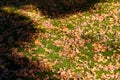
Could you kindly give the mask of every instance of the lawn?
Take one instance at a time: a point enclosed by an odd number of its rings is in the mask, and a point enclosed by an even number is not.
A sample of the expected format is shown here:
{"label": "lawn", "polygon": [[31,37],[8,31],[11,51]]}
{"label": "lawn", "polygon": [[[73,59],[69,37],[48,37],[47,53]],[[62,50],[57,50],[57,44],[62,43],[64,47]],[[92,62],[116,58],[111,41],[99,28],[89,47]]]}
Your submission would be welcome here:
{"label": "lawn", "polygon": [[82,5],[79,7],[73,4],[72,7],[66,8],[70,5],[65,5],[61,2],[51,2],[55,0],[45,2],[45,0],[40,0],[39,4],[38,3],[39,0],[31,1],[26,0],[24,1],[17,0],[13,1],[10,0],[6,1],[1,1],[0,6],[0,46],[0,80],[120,80],[120,0],[97,0],[93,2],[90,0],[84,5]]}

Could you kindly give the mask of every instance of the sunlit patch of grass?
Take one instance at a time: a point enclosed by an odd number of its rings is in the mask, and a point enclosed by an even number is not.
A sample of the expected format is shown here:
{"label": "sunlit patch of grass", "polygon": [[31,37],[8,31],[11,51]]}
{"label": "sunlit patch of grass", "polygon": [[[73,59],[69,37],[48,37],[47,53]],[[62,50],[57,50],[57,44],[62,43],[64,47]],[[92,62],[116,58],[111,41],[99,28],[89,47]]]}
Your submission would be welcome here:
{"label": "sunlit patch of grass", "polygon": [[40,48],[38,48],[33,52],[36,54],[42,54],[46,51],[44,49],[39,47]]}
{"label": "sunlit patch of grass", "polygon": [[[55,70],[59,71],[61,67],[62,68],[67,69],[65,70],[72,68],[70,67],[75,67],[75,64],[71,63],[69,59],[65,58],[64,57],[59,55],[59,54],[55,52],[51,52],[53,53],[48,53],[50,54],[46,55],[46,59],[47,57],[51,62],[52,60],[52,64],[53,63],[57,61],[57,65],[56,63],[53,67],[55,68]],[[72,64],[72,65],[71,66],[71,64]]]}
{"label": "sunlit patch of grass", "polygon": [[113,51],[113,50],[109,51],[106,51],[102,54],[105,56],[112,56],[114,54]]}
{"label": "sunlit patch of grass", "polygon": [[81,53],[86,55],[87,57],[88,55],[88,59],[86,60],[91,60],[93,57],[95,53],[95,52],[88,50],[81,50]]}
{"label": "sunlit patch of grass", "polygon": [[114,71],[115,73],[119,73],[120,71],[120,67],[119,69],[115,69]]}
{"label": "sunlit patch of grass", "polygon": [[97,78],[100,78],[102,74],[109,74],[109,72],[107,71],[101,70],[96,72],[97,76]]}
{"label": "sunlit patch of grass", "polygon": [[13,12],[14,14],[17,10],[18,12],[18,8],[16,7],[2,7],[2,9],[8,12]]}
{"label": "sunlit patch of grass", "polygon": [[62,23],[58,20],[52,20],[51,22],[54,26],[58,27],[62,26]]}
{"label": "sunlit patch of grass", "polygon": [[[102,65],[104,68],[104,66],[108,66],[110,63],[114,63],[111,65],[115,65],[117,64],[115,59],[116,58],[112,56],[115,54],[120,53],[119,49],[120,45],[119,41],[120,41],[119,37],[120,31],[119,17],[119,13],[112,13],[111,11],[115,12],[114,11],[114,9],[115,9],[119,10],[119,6],[114,7],[110,7],[113,6],[111,5],[117,2],[117,0],[109,0],[108,2],[104,3],[99,3],[95,5],[95,7],[96,9],[92,11],[86,11],[81,13],[77,13],[68,17],[55,19],[51,19],[42,15],[38,15],[37,12],[38,11],[30,10],[29,10],[25,12],[23,11],[28,17],[28,20],[32,20],[38,23],[34,23],[34,27],[39,26],[39,30],[42,35],[43,36],[39,36],[40,40],[42,45],[37,45],[37,46],[34,44],[30,46],[31,51],[24,55],[31,57],[32,57],[32,60],[37,60],[39,55],[41,54],[44,55],[43,60],[47,58],[50,63],[55,63],[55,61],[59,61],[52,67],[56,70],[56,72],[60,70],[61,68],[67,70],[73,68],[76,73],[80,73],[81,75],[83,74],[82,71],[86,73],[87,72],[92,74],[91,69],[95,68],[99,68],[96,66]],[[75,48],[79,48],[77,49],[81,52],[80,53],[76,53],[76,55],[75,57],[68,58],[67,56],[60,56],[60,55],[59,51],[63,50],[64,46],[66,46],[64,42],[69,43],[68,41],[64,41],[66,38],[67,37],[69,39],[73,38],[73,36],[66,33],[69,31],[73,30],[73,33],[76,27],[81,27],[79,28],[84,30],[83,31],[79,37],[86,41],[85,42],[84,46],[80,47],[74,46],[75,47],[69,47],[72,52],[72,49]],[[95,52],[92,45],[97,42],[100,43],[105,44],[107,47],[106,51],[102,52]],[[23,14],[23,13],[19,11],[22,11],[22,8],[8,7],[10,8],[2,8],[6,11],[14,13]],[[103,73],[104,74],[110,74],[110,71],[99,70],[97,71],[93,71],[97,74],[94,75],[96,79],[98,78],[100,79]],[[100,62],[95,61],[93,58],[95,54],[102,54],[102,56],[107,57]],[[54,26],[54,29],[52,30],[47,30],[47,28],[40,23],[48,22],[47,21]],[[65,45],[59,46],[58,46],[54,44],[56,40],[62,40],[61,42]],[[26,52],[23,47],[19,47],[18,51],[21,52]],[[52,77],[53,73],[46,72],[45,74],[47,74]],[[120,69],[115,69],[114,72],[116,73],[120,72]],[[44,76],[44,74],[40,73],[35,74],[38,76]],[[75,69],[81,64],[82,66],[81,65],[82,68],[80,69]],[[77,55],[78,59],[79,60],[75,60],[75,58]],[[63,28],[64,26],[66,30],[62,30]],[[112,17],[114,16],[118,18],[116,18]],[[83,64],[86,63],[87,65]],[[106,62],[103,61],[106,60]],[[65,36],[65,39],[62,38],[64,38]],[[103,40],[106,39],[108,40]],[[111,58],[106,58],[109,57]],[[37,19],[36,17],[37,15]]]}
{"label": "sunlit patch of grass", "polygon": [[57,70],[59,70],[61,68],[70,69],[71,64],[70,61],[66,60],[65,60],[63,61],[62,61],[58,64],[53,67]]}

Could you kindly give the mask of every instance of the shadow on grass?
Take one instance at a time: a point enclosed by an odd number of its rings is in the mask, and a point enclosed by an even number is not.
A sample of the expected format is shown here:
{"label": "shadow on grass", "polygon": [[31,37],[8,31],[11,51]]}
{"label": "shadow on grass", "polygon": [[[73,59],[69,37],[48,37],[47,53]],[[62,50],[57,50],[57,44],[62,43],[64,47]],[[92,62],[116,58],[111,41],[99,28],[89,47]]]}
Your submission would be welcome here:
{"label": "shadow on grass", "polygon": [[0,6],[9,6],[20,7],[22,6],[31,4],[36,6],[43,14],[49,17],[55,18],[63,16],[67,16],[65,15],[75,13],[80,11],[81,11],[81,12],[89,10],[91,8],[95,8],[93,7],[94,5],[95,4],[100,2],[104,2],[106,0],[23,0],[25,1],[17,0],[0,0],[1,1]]}
{"label": "shadow on grass", "polygon": [[[37,80],[44,79],[46,74],[51,76],[52,72],[44,68],[44,64],[41,63],[41,61],[33,61],[24,56],[22,56],[22,53],[16,52],[18,51],[14,49],[17,48],[21,46],[26,47],[24,46],[29,46],[34,40],[36,36],[39,31],[33,28],[33,22],[25,17],[26,16],[16,14],[14,13],[9,13],[2,10],[0,10],[0,80],[18,80],[16,79],[25,80]],[[80,11],[85,11],[90,10],[88,9],[94,5],[94,4],[99,2],[99,0],[92,0],[80,2],[80,0],[75,0],[75,2],[71,2],[63,0],[57,0],[59,1],[53,0],[23,0],[25,1],[17,0],[0,0],[0,7],[7,6],[11,6],[19,8],[25,5],[30,5],[30,4],[34,5],[46,16],[55,18],[61,16],[65,16],[68,14],[74,13]],[[54,80],[56,79],[51,79]]]}
{"label": "shadow on grass", "polygon": [[37,80],[44,79],[46,74],[48,75],[50,74],[51,76],[52,72],[48,70],[50,69],[45,69],[43,64],[42,61],[33,61],[26,57],[25,57],[23,53],[18,51],[17,48],[21,47],[20,46],[24,48],[25,46],[29,46],[34,40],[38,33],[38,30],[34,29],[33,26],[32,21],[28,20],[25,16],[16,14],[14,13],[9,13],[2,10],[0,10],[0,80],[18,80],[16,79],[23,80]]}

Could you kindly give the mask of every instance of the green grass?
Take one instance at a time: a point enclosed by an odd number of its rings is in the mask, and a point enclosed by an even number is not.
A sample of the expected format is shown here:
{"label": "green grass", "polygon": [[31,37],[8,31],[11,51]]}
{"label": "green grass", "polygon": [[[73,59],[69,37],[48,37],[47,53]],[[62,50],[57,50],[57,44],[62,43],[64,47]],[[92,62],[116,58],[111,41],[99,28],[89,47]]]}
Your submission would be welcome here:
{"label": "green grass", "polygon": [[[55,72],[59,72],[61,68],[62,69],[64,69],[60,72],[70,70],[80,74],[83,78],[93,79],[87,75],[87,72],[94,77],[95,77],[95,79],[102,79],[101,76],[101,74],[105,74],[111,75],[109,70],[107,71],[101,70],[98,66],[100,65],[104,67],[105,66],[112,66],[109,64],[113,64],[115,66],[120,63],[118,59],[114,54],[120,54],[120,44],[119,42],[120,40],[117,34],[115,33],[120,33],[120,14],[119,9],[120,11],[120,6],[115,6],[112,4],[116,4],[120,5],[119,1],[115,0],[109,0],[106,2],[100,2],[95,4],[95,9],[91,9],[87,11],[75,13],[72,14],[67,17],[55,19],[52,19],[43,15],[39,15],[42,17],[41,21],[40,26],[42,25],[44,27],[41,23],[45,21],[48,22],[50,21],[50,24],[55,28],[52,30],[50,30],[46,28],[38,28],[42,36],[37,37],[40,39],[42,45],[36,46],[37,45],[32,43],[31,47],[30,45],[31,51],[30,53],[27,53],[27,56],[31,56],[32,58],[32,60],[37,60],[39,59],[37,56],[42,54],[46,56],[42,58],[44,59],[42,60],[46,59],[52,64],[53,62],[54,64],[57,59],[60,62],[56,64],[53,67],[54,70],[55,68]],[[93,44],[96,43],[100,43],[100,45],[105,44],[106,48],[107,49],[103,52],[99,51],[96,51],[95,52]],[[10,12],[24,15],[19,9],[23,10],[20,8],[8,7],[10,8],[3,8],[3,10]],[[82,47],[76,46],[79,43],[75,44],[72,44],[76,41],[71,42],[67,40],[68,41],[64,41],[67,39],[79,40],[83,39],[84,40],[84,44]],[[95,54],[101,54],[103,59],[100,63],[99,61],[94,61],[93,56],[94,58]],[[83,29],[82,35],[79,35],[80,39],[78,37],[74,37],[75,34],[79,34],[80,32],[75,31],[76,27],[80,27],[80,29]],[[63,46],[58,46],[54,44],[55,40],[62,40],[62,43],[65,45]],[[114,72],[112,73],[116,74],[116,73],[120,74],[120,66],[118,69],[114,69]],[[68,32],[72,32],[70,33],[69,33],[62,31],[62,26],[65,26],[65,29],[68,28]],[[25,52],[24,48],[21,47],[17,50],[20,52]],[[47,74],[50,76],[52,76],[54,72],[48,73],[46,71],[45,76]],[[39,73],[36,74],[36,75],[41,77],[42,76],[45,74]],[[69,57],[67,56],[72,54],[76,54],[75,55],[74,57]],[[77,47],[80,53],[74,52]],[[51,52],[49,52],[45,51],[45,48],[51,50]],[[74,58],[79,57],[80,62]],[[77,69],[79,66],[76,65],[81,65],[81,68],[82,69]],[[26,14],[27,17],[30,17],[29,19],[31,19],[31,17],[30,15]],[[64,56],[64,54],[67,54],[67,49],[69,54]],[[108,60],[104,63],[101,63],[105,61],[105,59],[107,59]],[[110,80],[116,80],[115,77],[113,79],[111,78]],[[103,57],[110,57],[110,59],[105,58]],[[93,68],[95,68],[95,71],[92,71]],[[34,53],[36,56],[32,56]],[[114,61],[111,61],[111,59],[114,59]],[[31,49],[35,48],[35,50],[33,50]],[[33,20],[35,19],[32,16]],[[64,47],[67,46],[68,46],[68,48]],[[36,25],[36,21],[34,24]],[[104,47],[102,46],[102,50]],[[83,74],[82,72],[84,72],[84,76]],[[39,25],[39,24],[37,25],[38,27]],[[100,57],[100,55],[97,56]],[[115,16],[116,18],[113,17]],[[46,36],[48,37],[43,37]],[[70,43],[70,48],[69,46]],[[97,48],[100,49],[101,49],[101,48]],[[59,53],[62,52],[64,53]],[[85,61],[85,65],[84,63]],[[96,65],[97,63],[97,67]]]}

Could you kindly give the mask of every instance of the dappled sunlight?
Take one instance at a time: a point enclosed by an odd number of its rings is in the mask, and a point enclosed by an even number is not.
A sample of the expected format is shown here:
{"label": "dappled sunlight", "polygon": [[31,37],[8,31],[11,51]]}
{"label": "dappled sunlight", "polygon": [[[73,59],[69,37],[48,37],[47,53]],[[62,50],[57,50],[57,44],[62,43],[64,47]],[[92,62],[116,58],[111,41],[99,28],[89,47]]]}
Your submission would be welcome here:
{"label": "dappled sunlight", "polygon": [[13,79],[32,80],[86,80],[90,79],[94,80],[99,79],[103,79],[107,80],[112,79],[119,80],[120,78],[120,21],[119,17],[120,11],[120,7],[118,2],[113,0],[67,0],[58,0],[60,1],[52,0],[23,0],[25,1],[17,0],[7,0],[5,1],[1,1],[0,6],[0,80],[11,80]]}
{"label": "dappled sunlight", "polygon": [[[2,3],[1,2],[0,6],[10,6],[19,8],[28,9],[26,8],[28,7],[24,8],[24,6],[29,5],[36,6],[34,7],[38,9],[36,10],[38,10],[44,15],[48,17],[56,18],[59,17],[66,16],[67,14],[71,14],[81,11],[79,12],[87,11],[88,11],[88,10],[93,8],[94,10],[94,6],[96,3],[103,2],[105,1],[94,0],[96,1],[92,0],[76,0],[70,1],[72,0],[66,1],[68,0],[62,0],[58,1],[54,0],[46,1],[48,0],[33,0],[35,1],[27,0],[22,1],[20,0],[11,1],[13,0],[8,0],[6,1],[1,1]],[[33,6],[32,8],[34,8]]]}
{"label": "dappled sunlight", "polygon": [[[0,35],[0,78],[1,80],[12,79],[30,79],[34,80],[38,79],[39,80],[40,78],[42,79],[46,78],[46,74],[47,75],[50,73],[52,73],[43,60],[37,60],[35,61],[29,56],[26,55],[30,55],[31,52],[28,51],[32,42],[34,45],[35,40],[40,33],[39,30],[35,29],[33,25],[33,22],[25,17],[25,16],[14,13],[8,12],[1,10],[0,11],[0,32],[1,30]],[[42,75],[44,76],[41,76]]]}
{"label": "dappled sunlight", "polygon": [[10,7],[1,7],[1,9],[7,12],[11,12],[24,15],[34,22],[40,24],[41,20],[44,18],[39,11],[36,10],[36,8],[33,9],[34,6],[32,5],[27,5],[18,9],[14,7],[8,6]]}

